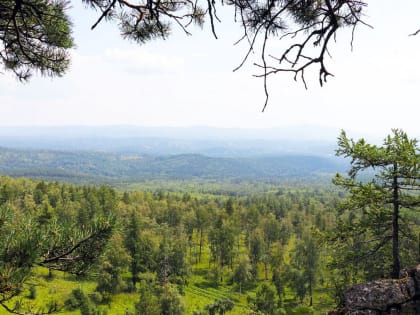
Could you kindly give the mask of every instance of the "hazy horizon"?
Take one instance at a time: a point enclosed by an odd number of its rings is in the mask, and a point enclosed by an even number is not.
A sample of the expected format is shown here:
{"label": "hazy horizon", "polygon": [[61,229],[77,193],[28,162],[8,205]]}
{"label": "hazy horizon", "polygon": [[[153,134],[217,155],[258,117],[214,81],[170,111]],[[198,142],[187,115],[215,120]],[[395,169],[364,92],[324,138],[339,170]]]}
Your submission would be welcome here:
{"label": "hazy horizon", "polygon": [[[316,126],[296,126],[273,128],[222,128],[202,126],[182,127],[153,127],[129,125],[89,126],[69,126],[30,126],[0,127],[0,147],[21,149],[38,150],[93,151],[116,153],[122,152],[160,156],[186,154],[197,154],[213,157],[244,157],[298,155],[330,157],[334,156],[337,145],[337,138],[340,133],[339,129]],[[355,132],[346,130],[348,136],[356,140],[362,137],[371,143],[381,144],[386,135],[380,136],[374,134],[366,135],[361,135]],[[409,134],[412,139],[416,135]]]}
{"label": "hazy horizon", "polygon": [[[47,136],[52,138],[63,137],[68,138],[87,137],[134,138],[143,137],[184,139],[247,140],[282,140],[305,141],[309,140],[334,143],[341,132],[340,128],[311,125],[306,124],[274,127],[243,127],[239,128],[231,127],[221,127],[206,125],[172,126],[164,125],[149,126],[129,124],[112,124],[108,125],[92,124],[78,125],[69,124],[67,125],[28,125],[0,126],[0,137],[43,137]],[[348,136],[355,139],[362,138],[368,139],[375,142],[380,141],[386,137],[391,131],[391,129],[383,134],[374,131],[361,134],[360,132],[350,129],[345,129]],[[417,138],[420,134],[408,134],[412,138]]]}

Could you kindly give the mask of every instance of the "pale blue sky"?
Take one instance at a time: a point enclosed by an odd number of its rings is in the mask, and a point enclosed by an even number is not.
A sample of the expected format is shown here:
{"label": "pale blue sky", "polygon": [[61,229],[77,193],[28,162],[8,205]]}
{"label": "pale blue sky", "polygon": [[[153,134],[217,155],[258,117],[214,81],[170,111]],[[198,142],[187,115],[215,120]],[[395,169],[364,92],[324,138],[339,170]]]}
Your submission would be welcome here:
{"label": "pale blue sky", "polygon": [[[217,26],[219,40],[213,39],[208,24],[203,29],[193,29],[193,36],[189,37],[177,31],[167,41],[154,41],[141,46],[120,39],[116,26],[103,23],[94,31],[89,30],[97,16],[95,12],[83,9],[77,1],[71,11],[75,26],[74,36],[78,47],[72,51],[73,59],[71,69],[65,77],[55,79],[35,77],[27,84],[18,83],[10,74],[0,75],[0,126],[33,125],[106,125],[125,124],[149,126],[188,126],[201,125],[232,128],[256,128],[304,125],[314,126],[307,133],[316,132],[316,126],[342,128],[364,134],[386,135],[391,128],[402,128],[415,137],[420,135],[419,119],[420,115],[419,89],[420,83],[420,37],[408,37],[409,33],[420,27],[420,1],[404,1],[404,5],[396,5],[392,0],[371,0],[365,20],[376,28],[361,27],[357,30],[353,53],[350,49],[350,34],[339,33],[336,44],[330,48],[333,59],[329,61],[330,69],[335,75],[322,89],[318,86],[316,74],[308,74],[309,89],[305,90],[301,82],[294,82],[291,75],[281,74],[270,79],[271,98],[265,113],[261,113],[264,97],[261,80],[251,77],[256,70],[251,62],[238,72],[232,72],[246,52],[246,46],[232,46],[241,34],[238,27],[229,22],[230,12],[223,12],[223,23]],[[282,43],[274,42],[273,48],[282,47]]]}

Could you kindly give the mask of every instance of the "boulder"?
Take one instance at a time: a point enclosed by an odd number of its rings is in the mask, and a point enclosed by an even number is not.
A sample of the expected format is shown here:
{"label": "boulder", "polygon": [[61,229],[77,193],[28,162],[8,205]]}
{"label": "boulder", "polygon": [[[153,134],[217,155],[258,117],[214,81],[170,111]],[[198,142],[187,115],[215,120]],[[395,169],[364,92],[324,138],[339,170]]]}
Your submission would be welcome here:
{"label": "boulder", "polygon": [[361,284],[357,284],[350,287],[346,290],[344,299],[345,303],[345,308],[330,312],[329,314],[340,315],[420,315],[420,264],[414,269],[404,272],[404,276],[400,279],[387,279]]}
{"label": "boulder", "polygon": [[348,311],[365,310],[388,311],[394,306],[405,304],[414,299],[416,291],[414,279],[408,276],[407,278],[395,280],[383,280],[362,284],[353,285],[345,292],[345,304]]}

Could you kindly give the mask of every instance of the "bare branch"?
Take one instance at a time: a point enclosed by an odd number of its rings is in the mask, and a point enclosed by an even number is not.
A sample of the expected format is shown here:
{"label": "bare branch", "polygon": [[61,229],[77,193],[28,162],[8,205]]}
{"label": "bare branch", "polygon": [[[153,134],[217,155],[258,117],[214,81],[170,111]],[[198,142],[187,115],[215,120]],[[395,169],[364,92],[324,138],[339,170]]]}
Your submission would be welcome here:
{"label": "bare branch", "polygon": [[98,24],[102,21],[102,19],[106,17],[115,5],[117,1],[118,0],[113,0],[111,4],[106,8],[96,22],[92,25],[91,30],[95,29]]}
{"label": "bare branch", "polygon": [[420,33],[420,29],[419,29],[414,32],[414,33],[408,35],[411,36],[415,36],[419,34]]}

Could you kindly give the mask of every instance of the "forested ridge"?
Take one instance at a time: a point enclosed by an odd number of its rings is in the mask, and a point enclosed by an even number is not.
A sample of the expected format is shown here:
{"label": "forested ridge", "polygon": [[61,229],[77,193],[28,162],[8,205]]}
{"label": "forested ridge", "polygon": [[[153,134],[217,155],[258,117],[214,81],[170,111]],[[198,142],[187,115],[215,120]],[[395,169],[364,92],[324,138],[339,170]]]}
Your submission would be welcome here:
{"label": "forested ridge", "polygon": [[211,157],[198,154],[158,155],[151,155],[135,153],[111,153],[92,151],[66,151],[0,148],[0,173],[7,175],[46,178],[52,180],[65,180],[77,183],[130,182],[136,182],[146,179],[192,179],[196,178],[205,179],[274,179],[306,177],[327,174],[331,175],[338,171],[343,169],[343,163],[337,159],[319,156],[301,155],[291,155],[229,158],[225,157]]}

